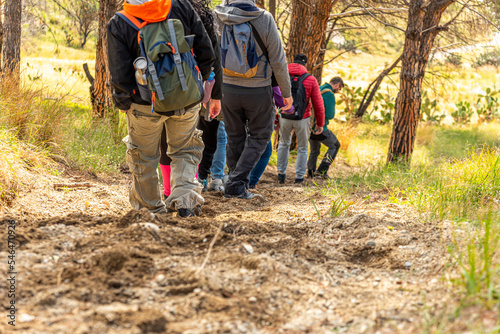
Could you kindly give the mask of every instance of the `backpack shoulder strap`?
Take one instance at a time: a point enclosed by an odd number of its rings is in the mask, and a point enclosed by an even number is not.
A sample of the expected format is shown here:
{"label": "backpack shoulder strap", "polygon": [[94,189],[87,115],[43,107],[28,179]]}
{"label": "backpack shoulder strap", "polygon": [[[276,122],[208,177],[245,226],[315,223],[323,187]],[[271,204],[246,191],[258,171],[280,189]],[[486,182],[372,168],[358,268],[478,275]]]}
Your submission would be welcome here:
{"label": "backpack shoulder strap", "polygon": [[306,73],[305,73],[301,75],[299,79],[299,82],[302,83],[305,79],[311,75],[312,74]]}
{"label": "backpack shoulder strap", "polygon": [[[248,22],[251,27],[253,35],[263,53],[263,54],[266,58],[266,62],[270,63],[269,62],[269,55],[268,51],[259,34],[256,29],[251,22]],[[272,87],[276,87],[279,85],[278,84],[273,71],[273,73],[271,78],[272,82]]]}
{"label": "backpack shoulder strap", "polygon": [[141,28],[145,26],[147,22],[128,13],[124,10],[117,12],[116,15],[122,18],[122,19],[136,30],[138,31],[137,38],[139,45],[140,43],[140,38],[139,33]]}
{"label": "backpack shoulder strap", "polygon": [[135,17],[124,10],[117,12],[116,15],[121,17],[123,19],[131,26],[136,30],[140,30],[144,25],[146,25],[144,21],[139,18]]}

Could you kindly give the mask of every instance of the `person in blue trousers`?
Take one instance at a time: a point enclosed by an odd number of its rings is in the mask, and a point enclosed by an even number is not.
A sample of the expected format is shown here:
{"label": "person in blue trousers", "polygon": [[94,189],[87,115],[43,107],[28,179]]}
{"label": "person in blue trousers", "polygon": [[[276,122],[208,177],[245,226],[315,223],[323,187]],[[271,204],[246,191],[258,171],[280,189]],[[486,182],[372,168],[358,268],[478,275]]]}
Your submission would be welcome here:
{"label": "person in blue trousers", "polygon": [[227,137],[224,122],[220,121],[217,134],[217,148],[213,156],[213,159],[211,169],[212,180],[208,186],[208,190],[215,191],[224,191],[224,172],[226,161],[226,151]]}

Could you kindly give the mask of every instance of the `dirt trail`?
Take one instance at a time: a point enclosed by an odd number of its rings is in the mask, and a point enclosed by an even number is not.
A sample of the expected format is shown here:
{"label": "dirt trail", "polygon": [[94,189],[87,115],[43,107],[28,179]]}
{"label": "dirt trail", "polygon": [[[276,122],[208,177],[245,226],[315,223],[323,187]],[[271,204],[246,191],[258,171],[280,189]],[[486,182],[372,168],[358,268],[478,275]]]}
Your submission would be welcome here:
{"label": "dirt trail", "polygon": [[[224,199],[221,193],[207,192],[203,216],[183,220],[172,214],[153,217],[147,212],[130,210],[127,194],[129,175],[111,178],[65,176],[40,178],[2,216],[0,234],[1,257],[6,259],[7,224],[9,219],[17,219],[16,236],[21,245],[16,250],[18,272],[16,330],[22,333],[330,333],[412,333],[421,329],[424,314],[443,304],[444,288],[440,279],[446,255],[444,246],[450,235],[445,227],[420,221],[417,215],[405,207],[387,203],[382,194],[371,193],[369,199],[351,198],[355,202],[343,217],[318,219],[311,197],[320,213],[326,213],[332,202],[320,192],[291,184],[277,185],[274,181],[275,170],[269,167],[258,190],[267,200]],[[88,181],[92,187],[59,191],[53,188],[53,183],[70,183]],[[5,319],[0,322],[0,331],[12,330]]]}

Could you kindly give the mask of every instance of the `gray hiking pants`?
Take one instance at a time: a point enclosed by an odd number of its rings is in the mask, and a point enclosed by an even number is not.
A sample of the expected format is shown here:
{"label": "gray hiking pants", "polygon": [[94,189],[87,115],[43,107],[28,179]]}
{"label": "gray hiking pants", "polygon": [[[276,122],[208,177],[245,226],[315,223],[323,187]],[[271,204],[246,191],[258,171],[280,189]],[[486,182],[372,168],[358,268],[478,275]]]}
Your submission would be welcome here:
{"label": "gray hiking pants", "polygon": [[295,169],[296,173],[296,178],[299,179],[303,178],[306,171],[306,166],[308,155],[308,141],[310,133],[310,117],[300,120],[292,120],[280,118],[279,122],[280,126],[280,139],[277,152],[277,168],[279,174],[286,174],[288,164],[289,150],[291,143],[292,135],[292,131],[295,130],[297,141],[297,157]]}
{"label": "gray hiking pants", "polygon": [[146,208],[155,214],[165,212],[166,208],[161,196],[158,179],[158,167],[160,156],[160,140],[162,129],[166,127],[168,148],[167,153],[172,160],[171,165],[171,193],[167,200],[166,207],[174,209],[186,208],[191,209],[198,205],[202,205],[204,201],[200,194],[202,189],[199,183],[195,180],[198,162],[200,162],[203,148],[200,131],[195,128],[198,122],[200,106],[198,106],[171,116],[165,116],[151,112],[151,106],[133,104],[127,114],[128,137],[126,158],[133,178],[129,196],[131,205],[135,209]]}

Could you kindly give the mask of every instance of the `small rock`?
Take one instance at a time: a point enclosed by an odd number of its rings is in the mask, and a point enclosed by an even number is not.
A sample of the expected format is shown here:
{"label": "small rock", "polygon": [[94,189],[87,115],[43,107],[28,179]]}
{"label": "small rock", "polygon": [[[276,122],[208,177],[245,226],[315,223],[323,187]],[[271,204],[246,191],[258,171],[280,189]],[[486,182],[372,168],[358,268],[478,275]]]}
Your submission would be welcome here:
{"label": "small rock", "polygon": [[245,243],[243,243],[243,246],[248,253],[251,254],[255,251],[254,250],[253,247],[249,244]]}
{"label": "small rock", "polygon": [[200,288],[196,288],[192,291],[195,293],[196,293],[196,294],[201,292],[202,290]]}
{"label": "small rock", "polygon": [[370,236],[372,238],[376,237],[376,234],[375,233],[371,233]]}
{"label": "small rock", "polygon": [[251,297],[249,297],[249,301],[253,303],[257,301],[257,298],[253,296]]}
{"label": "small rock", "polygon": [[407,261],[405,264],[405,268],[407,269],[410,269],[411,267],[411,262]]}
{"label": "small rock", "polygon": [[379,282],[373,282],[373,286],[376,287],[378,286]]}
{"label": "small rock", "polygon": [[375,247],[376,245],[375,241],[371,241],[371,240],[367,242],[366,245],[370,247]]}
{"label": "small rock", "polygon": [[22,322],[30,322],[34,320],[35,318],[35,316],[29,314],[23,313],[20,316],[19,321]]}

